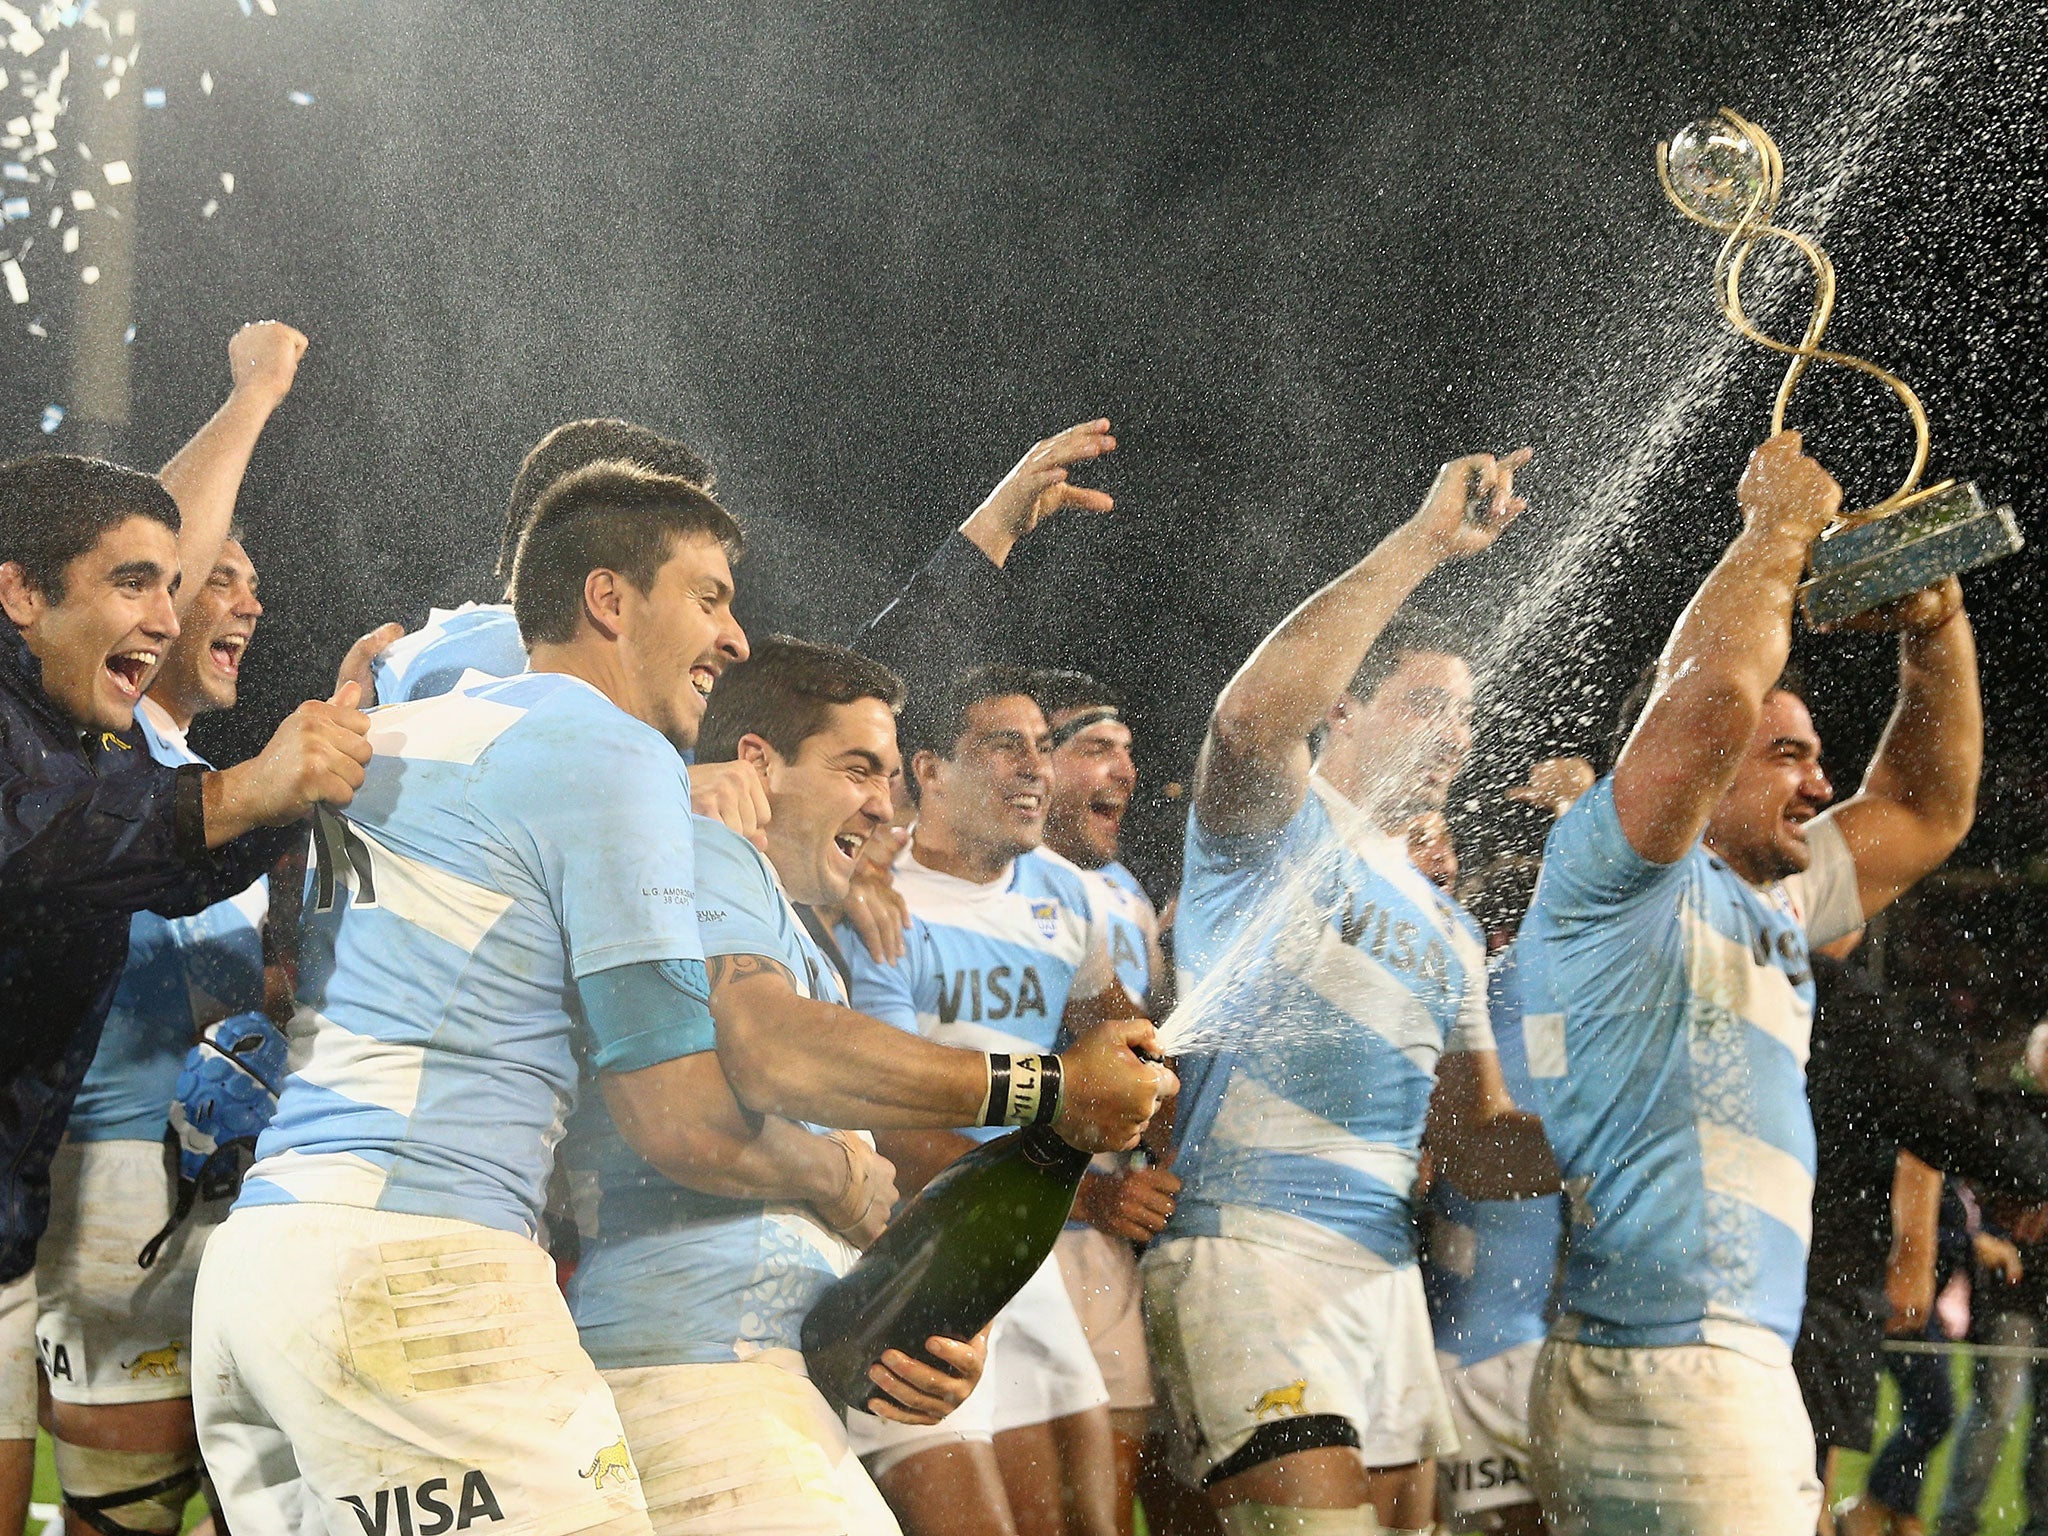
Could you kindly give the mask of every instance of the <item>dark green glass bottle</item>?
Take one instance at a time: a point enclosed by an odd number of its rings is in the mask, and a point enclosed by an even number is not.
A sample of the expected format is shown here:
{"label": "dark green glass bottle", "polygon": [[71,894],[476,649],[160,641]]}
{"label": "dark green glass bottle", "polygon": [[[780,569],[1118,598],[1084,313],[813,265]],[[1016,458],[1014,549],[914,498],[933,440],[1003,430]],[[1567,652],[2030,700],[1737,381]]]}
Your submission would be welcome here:
{"label": "dark green glass bottle", "polygon": [[804,1321],[801,1338],[812,1381],[829,1400],[843,1407],[863,1407],[877,1391],[866,1374],[887,1348],[930,1361],[924,1344],[931,1335],[969,1339],[996,1316],[1045,1261],[1071,1212],[1077,1188],[1091,1158],[1043,1127],[1029,1127],[978,1146],[942,1171],[910,1202],[849,1272],[826,1291]]}

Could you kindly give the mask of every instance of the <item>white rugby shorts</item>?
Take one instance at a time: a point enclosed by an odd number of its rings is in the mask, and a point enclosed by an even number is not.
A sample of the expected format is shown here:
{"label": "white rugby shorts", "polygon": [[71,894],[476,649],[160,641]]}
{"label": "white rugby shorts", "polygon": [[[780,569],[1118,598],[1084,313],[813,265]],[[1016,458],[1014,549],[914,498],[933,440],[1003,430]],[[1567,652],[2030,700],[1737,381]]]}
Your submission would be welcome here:
{"label": "white rugby shorts", "polygon": [[36,1335],[53,1399],[74,1404],[117,1404],[189,1398],[193,1289],[205,1243],[226,1212],[225,1201],[201,1202],[165,1243],[150,1270],[137,1265],[138,1253],[167,1221],[175,1201],[175,1185],[162,1142],[121,1139],[62,1143],[53,1162],[51,1216],[37,1251],[39,1306]]}
{"label": "white rugby shorts", "polygon": [[201,1449],[232,1528],[251,1532],[351,1536],[378,1529],[427,1536],[478,1527],[498,1536],[652,1536],[638,1476],[610,1390],[583,1351],[548,1254],[522,1236],[460,1221],[338,1205],[298,1204],[236,1209],[208,1241],[195,1296],[192,1378]]}
{"label": "white rugby shorts", "polygon": [[1810,1422],[1789,1362],[1769,1363],[1726,1346],[1695,1344],[1645,1348],[1604,1348],[1553,1337],[1542,1346],[1532,1389],[1532,1483],[1557,1536],[1635,1536],[1652,1529],[1669,1536],[1812,1536],[1822,1499]]}
{"label": "white rugby shorts", "polygon": [[1141,1283],[1136,1255],[1129,1242],[1093,1228],[1065,1230],[1054,1249],[1069,1295],[1102,1376],[1111,1411],[1145,1411],[1156,1403],[1144,1331]]}
{"label": "white rugby shorts", "polygon": [[1142,1263],[1150,1352],[1186,1463],[1175,1470],[1181,1481],[1197,1487],[1247,1443],[1259,1425],[1299,1416],[1335,1415],[1355,1426],[1367,1467],[1400,1466],[1447,1454],[1458,1446],[1436,1358],[1420,1274],[1415,1265],[1373,1268],[1331,1262],[1241,1239],[1190,1237],[1153,1243]]}
{"label": "white rugby shorts", "polygon": [[1438,1355],[1460,1448],[1446,1457],[1439,1464],[1441,1502],[1453,1532],[1484,1532],[1489,1526],[1470,1517],[1535,1501],[1529,1466],[1529,1423],[1531,1384],[1542,1341],[1532,1340],[1470,1365],[1460,1365],[1453,1354]]}
{"label": "white rugby shorts", "polygon": [[898,1523],[850,1446],[844,1424],[804,1374],[800,1354],[776,1349],[744,1362],[613,1369],[601,1373],[610,1387],[638,1468],[655,1536],[901,1536]]}
{"label": "white rugby shorts", "polygon": [[0,1287],[0,1440],[35,1440],[38,1427],[37,1365],[35,1327],[37,1304],[36,1277],[32,1271]]}

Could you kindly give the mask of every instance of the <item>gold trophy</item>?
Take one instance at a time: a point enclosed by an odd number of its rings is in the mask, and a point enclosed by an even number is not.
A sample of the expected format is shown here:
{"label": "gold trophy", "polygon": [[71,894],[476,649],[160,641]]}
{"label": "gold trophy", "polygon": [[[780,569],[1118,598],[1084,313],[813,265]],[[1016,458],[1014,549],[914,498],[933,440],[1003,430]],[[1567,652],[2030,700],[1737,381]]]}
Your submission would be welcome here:
{"label": "gold trophy", "polygon": [[[1863,358],[1821,348],[1835,301],[1833,262],[1814,240],[1771,223],[1782,191],[1783,163],[1776,145],[1763,129],[1724,108],[1658,145],[1658,171],[1665,194],[1686,217],[1726,234],[1714,270],[1716,297],[1731,326],[1744,338],[1791,358],[1775,397],[1770,430],[1782,431],[1791,393],[1814,361],[1836,364],[1864,373],[1889,387],[1911,419],[1916,444],[1910,467],[1898,488],[1876,504],[1841,517],[1815,542],[1800,595],[1809,624],[1830,625],[2019,550],[2024,543],[2010,507],[1988,508],[1974,483],[1948,480],[1922,488],[1930,437],[1927,415],[1913,390],[1898,376]],[[1805,335],[1795,344],[1766,335],[1748,318],[1740,291],[1746,263],[1759,241],[1769,239],[1792,245],[1813,271],[1814,293]]]}

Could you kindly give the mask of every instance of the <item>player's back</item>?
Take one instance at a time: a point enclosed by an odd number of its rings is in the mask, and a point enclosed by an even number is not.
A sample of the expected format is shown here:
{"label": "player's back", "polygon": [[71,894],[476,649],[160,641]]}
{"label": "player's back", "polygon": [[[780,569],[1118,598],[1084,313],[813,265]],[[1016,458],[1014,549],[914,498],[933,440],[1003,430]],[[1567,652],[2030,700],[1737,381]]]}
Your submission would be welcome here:
{"label": "player's back", "polygon": [[440,696],[454,688],[467,671],[498,678],[515,676],[526,670],[528,660],[511,605],[466,603],[455,609],[432,608],[425,625],[388,646],[372,665],[378,702],[387,706]]}
{"label": "player's back", "polygon": [[447,1216],[534,1235],[554,1150],[576,1091],[577,978],[632,962],[697,957],[687,774],[671,743],[580,680],[550,672],[475,684],[439,698],[375,711],[366,780],[345,813],[320,815],[307,899],[291,1072],[241,1199],[244,1205],[311,1201]]}
{"label": "player's back", "polygon": [[1246,1236],[1315,1253],[1369,1251],[1394,1264],[1413,1257],[1408,1201],[1438,1058],[1448,1051],[1492,1048],[1484,1006],[1483,946],[1469,918],[1412,866],[1400,841],[1381,832],[1319,775],[1285,828],[1237,837],[1213,836],[1192,816],[1175,934],[1181,972],[1176,1030],[1182,1087],[1175,1125],[1183,1192],[1168,1232],[1178,1236]]}

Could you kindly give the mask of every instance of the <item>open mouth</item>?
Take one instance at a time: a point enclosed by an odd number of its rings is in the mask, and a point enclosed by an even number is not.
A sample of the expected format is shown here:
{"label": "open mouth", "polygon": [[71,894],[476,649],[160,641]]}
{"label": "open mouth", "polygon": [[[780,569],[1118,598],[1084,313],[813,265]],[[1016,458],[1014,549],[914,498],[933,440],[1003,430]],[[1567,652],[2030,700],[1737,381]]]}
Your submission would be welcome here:
{"label": "open mouth", "polygon": [[1127,809],[1128,799],[1111,795],[1095,796],[1089,800],[1087,808],[1091,816],[1114,827],[1118,826]]}
{"label": "open mouth", "polygon": [[1009,810],[1021,817],[1032,817],[1041,814],[1044,806],[1044,795],[1038,791],[1021,791],[1008,795],[1005,799],[1005,803]]}
{"label": "open mouth", "polygon": [[834,837],[833,842],[840,852],[850,861],[857,860],[865,846],[867,839],[859,834],[842,832]]}
{"label": "open mouth", "polygon": [[246,635],[232,634],[218,637],[210,644],[208,654],[213,665],[230,678],[238,678],[240,666],[250,638]]}
{"label": "open mouth", "polygon": [[105,669],[121,696],[132,701],[141,698],[145,681],[159,659],[159,653],[144,648],[116,653],[105,660]]}
{"label": "open mouth", "polygon": [[716,681],[717,674],[714,669],[700,664],[691,668],[688,675],[692,685],[701,697],[708,698],[712,691]]}

